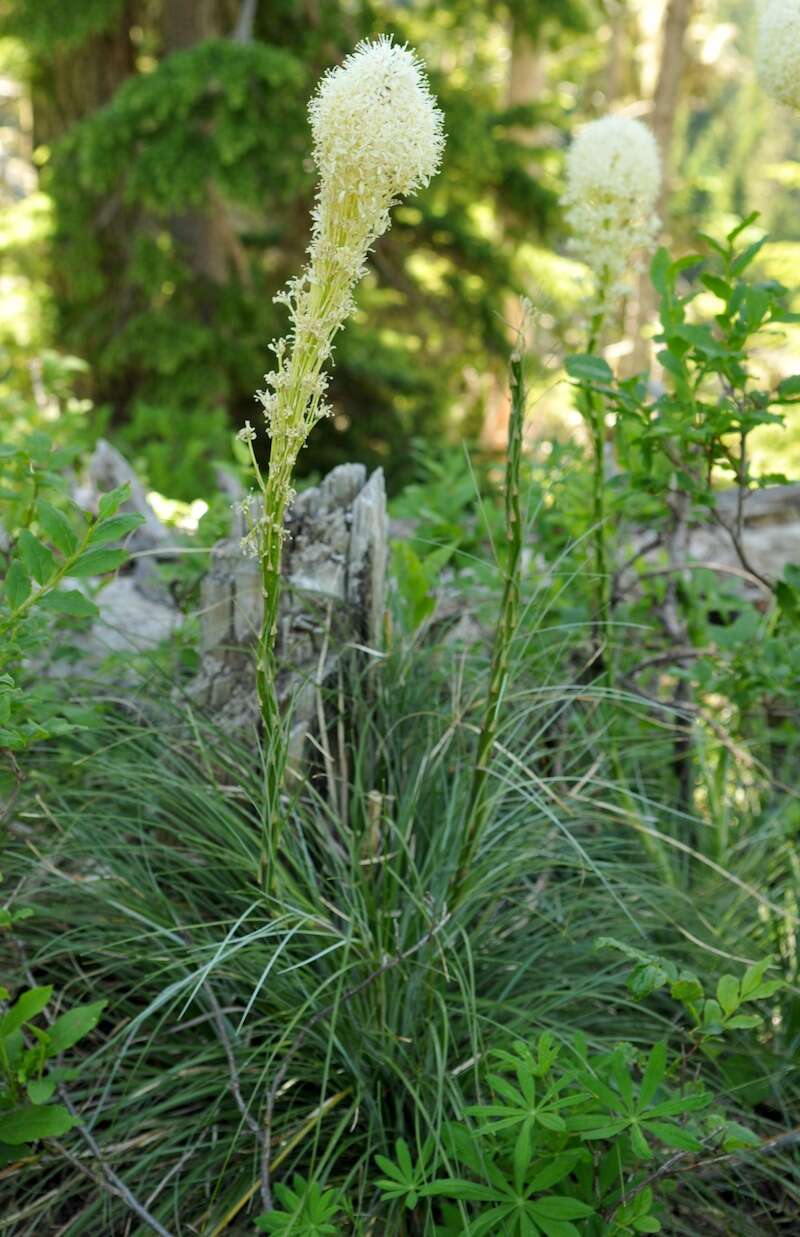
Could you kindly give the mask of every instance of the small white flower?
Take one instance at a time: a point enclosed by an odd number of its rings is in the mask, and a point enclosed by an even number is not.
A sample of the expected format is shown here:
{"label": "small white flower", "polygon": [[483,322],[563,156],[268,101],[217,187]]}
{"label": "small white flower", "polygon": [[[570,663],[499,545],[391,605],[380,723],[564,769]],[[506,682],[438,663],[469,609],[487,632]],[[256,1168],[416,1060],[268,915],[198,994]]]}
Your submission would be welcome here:
{"label": "small white flower", "polygon": [[800,0],[762,0],[759,9],[756,54],[756,64],[759,78],[765,91],[777,101],[800,110]]}
{"label": "small white flower", "polygon": [[257,437],[255,429],[247,419],[244,425],[238,432],[236,436],[238,440],[244,443],[252,443]]}
{"label": "small white flower", "polygon": [[610,116],[591,122],[583,127],[574,141],[567,156],[567,188],[562,200],[566,210],[566,218],[574,233],[571,248],[595,271],[601,303],[604,307],[625,292],[625,274],[636,266],[635,257],[652,248],[660,226],[655,209],[661,184],[661,168],[657,144],[650,130],[640,121],[626,117]]}

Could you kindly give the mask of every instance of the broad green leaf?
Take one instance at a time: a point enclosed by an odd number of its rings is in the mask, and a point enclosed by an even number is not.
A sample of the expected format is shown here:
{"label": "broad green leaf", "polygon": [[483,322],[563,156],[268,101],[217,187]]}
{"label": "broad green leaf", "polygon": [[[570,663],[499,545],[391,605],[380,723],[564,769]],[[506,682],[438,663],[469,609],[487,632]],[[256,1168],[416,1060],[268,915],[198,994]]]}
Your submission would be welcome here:
{"label": "broad green leaf", "polygon": [[117,515],[98,522],[92,530],[88,543],[93,546],[107,543],[113,541],[120,540],[139,527],[144,523],[144,516],[134,513]]}
{"label": "broad green leaf", "polygon": [[46,594],[41,600],[42,607],[58,614],[79,618],[96,618],[100,612],[97,606],[92,602],[78,589],[55,591]]}
{"label": "broad green leaf", "polygon": [[73,1008],[58,1017],[51,1026],[49,1031],[51,1043],[49,1055],[54,1055],[71,1047],[95,1028],[107,1003],[105,999]]}
{"label": "broad green leaf", "polygon": [[43,1138],[60,1136],[69,1131],[75,1123],[67,1109],[60,1105],[45,1107],[30,1105],[8,1114],[0,1114],[0,1143],[18,1146]]}
{"label": "broad green leaf", "polygon": [[54,558],[50,550],[27,529],[23,529],[19,534],[18,545],[20,556],[27,570],[34,579],[41,585],[45,584],[55,572],[56,566]]}
{"label": "broad green leaf", "polygon": [[78,539],[69,521],[65,515],[46,500],[40,499],[37,505],[37,518],[39,523],[47,536],[60,551],[67,556],[71,555],[75,550],[78,544]]}
{"label": "broad green leaf", "polygon": [[779,400],[794,399],[800,399],[800,373],[787,378],[780,382],[777,389],[777,396]]}
{"label": "broad green leaf", "polygon": [[693,1003],[703,998],[703,988],[696,976],[690,972],[681,972],[677,979],[671,986],[670,991],[673,998],[683,1003]]}
{"label": "broad green leaf", "polygon": [[33,1105],[42,1105],[46,1103],[51,1099],[56,1087],[56,1083],[54,1079],[47,1077],[48,1078],[36,1079],[29,1081],[26,1088],[28,1097]]}
{"label": "broad green leaf", "polygon": [[52,997],[53,990],[52,985],[33,988],[23,993],[14,1004],[0,1019],[0,1037],[6,1037],[42,1012]]}
{"label": "broad green leaf", "polygon": [[662,1226],[655,1216],[649,1215],[639,1217],[632,1222],[632,1226],[636,1232],[643,1233],[656,1233],[661,1232]]}
{"label": "broad green leaf", "polygon": [[730,1015],[737,1007],[739,1003],[739,982],[733,975],[723,975],[718,982],[716,992],[717,1000],[722,1010],[726,1015]]}
{"label": "broad green leaf", "polygon": [[613,372],[607,363],[600,357],[590,354],[571,355],[566,359],[565,366],[567,374],[576,381],[592,384],[607,385],[613,381]]}
{"label": "broad green leaf", "polygon": [[14,611],[24,604],[30,595],[31,589],[31,579],[20,561],[15,560],[8,571],[5,582],[5,596],[10,609]]}
{"label": "broad green leaf", "polygon": [[69,576],[82,578],[99,575],[115,570],[127,560],[128,552],[123,548],[113,549],[96,548],[85,551],[71,566],[67,572]]}
{"label": "broad green leaf", "polygon": [[756,1000],[767,999],[785,987],[785,981],[780,979],[766,981],[762,983],[753,991],[748,994],[747,1000]]}

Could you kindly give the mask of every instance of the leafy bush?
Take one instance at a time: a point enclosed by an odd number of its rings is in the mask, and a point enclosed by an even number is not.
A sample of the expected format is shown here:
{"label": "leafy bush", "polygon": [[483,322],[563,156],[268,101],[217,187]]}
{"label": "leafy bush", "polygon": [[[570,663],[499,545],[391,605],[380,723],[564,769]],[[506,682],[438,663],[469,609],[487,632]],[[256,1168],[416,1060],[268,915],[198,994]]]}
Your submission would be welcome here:
{"label": "leafy bush", "polygon": [[[75,1071],[52,1062],[94,1030],[107,1003],[103,1000],[70,1009],[49,1022],[47,1030],[36,1024],[36,1019],[45,1012],[53,996],[53,987],[47,986],[25,990],[0,1014],[0,1168],[21,1159],[38,1140],[63,1136],[76,1125],[76,1116],[62,1103],[50,1103],[60,1083],[75,1076]],[[0,985],[0,1002],[10,1002],[10,992]]]}

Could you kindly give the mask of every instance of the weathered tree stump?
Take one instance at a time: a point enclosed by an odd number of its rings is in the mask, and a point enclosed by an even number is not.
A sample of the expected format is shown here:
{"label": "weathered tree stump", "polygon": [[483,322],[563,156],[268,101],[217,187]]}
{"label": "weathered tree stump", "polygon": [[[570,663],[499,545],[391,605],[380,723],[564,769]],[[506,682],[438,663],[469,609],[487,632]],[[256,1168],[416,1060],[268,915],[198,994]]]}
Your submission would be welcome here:
{"label": "weathered tree stump", "polygon": [[[384,479],[380,469],[367,478],[364,466],[352,463],[335,468],[318,486],[299,493],[287,516],[283,566],[283,589],[278,632],[279,699],[292,702],[290,763],[296,768],[303,758],[307,734],[315,728],[319,688],[334,674],[346,649],[359,648],[366,656],[380,645],[384,611],[388,532]],[[237,535],[217,544],[213,549],[210,569],[203,585],[200,641],[201,667],[189,693],[229,734],[258,724],[259,711],[255,688],[255,648],[264,611],[259,562],[243,556]]]}

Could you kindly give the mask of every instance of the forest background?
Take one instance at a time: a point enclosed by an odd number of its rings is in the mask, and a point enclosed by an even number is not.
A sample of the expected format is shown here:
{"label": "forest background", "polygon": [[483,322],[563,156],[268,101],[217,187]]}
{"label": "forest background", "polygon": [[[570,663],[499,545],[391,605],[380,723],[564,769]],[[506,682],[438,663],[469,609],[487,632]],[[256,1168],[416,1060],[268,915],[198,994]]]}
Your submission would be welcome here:
{"label": "forest background", "polygon": [[[397,210],[392,231],[378,246],[359,294],[359,313],[338,344],[332,394],[335,415],[320,427],[303,459],[303,472],[314,476],[347,459],[384,466],[392,493],[414,478],[420,443],[428,450],[464,438],[491,453],[503,449],[507,412],[504,371],[520,293],[538,310],[533,366],[543,381],[531,432],[535,440],[569,439],[582,434],[567,385],[556,382],[562,356],[583,348],[586,271],[569,256],[559,200],[566,147],[579,124],[613,109],[650,121],[668,170],[661,206],[666,238],[676,254],[689,250],[699,228],[720,236],[753,209],[772,238],[760,256],[759,271],[796,287],[800,273],[800,164],[794,159],[800,123],[759,89],[751,62],[756,8],[746,0],[453,0],[445,4],[419,0],[1,0],[0,20],[2,182],[0,339],[5,435],[56,419],[81,448],[105,433],[124,450],[150,488],[183,501],[202,499],[213,489],[213,464],[231,462],[233,435],[249,415],[268,360],[266,346],[286,325],[273,296],[301,263],[314,184],[305,107],[317,78],[365,36],[386,30],[420,49],[447,118],[448,144],[443,171],[428,190]],[[753,439],[757,471],[800,476],[800,410],[789,408],[786,430],[763,427]],[[644,290],[626,306],[628,337],[652,310]],[[622,371],[647,358],[641,347],[613,349]],[[772,365],[788,372],[792,332]]]}

